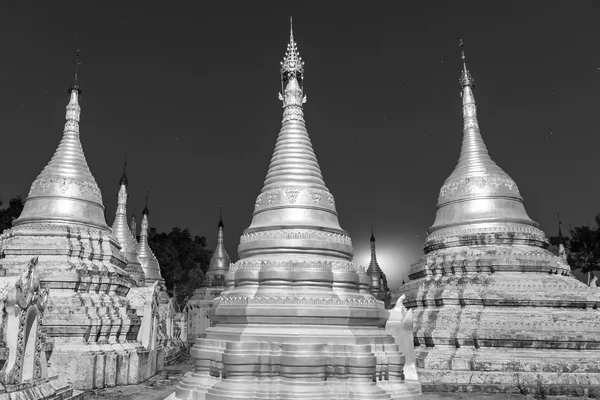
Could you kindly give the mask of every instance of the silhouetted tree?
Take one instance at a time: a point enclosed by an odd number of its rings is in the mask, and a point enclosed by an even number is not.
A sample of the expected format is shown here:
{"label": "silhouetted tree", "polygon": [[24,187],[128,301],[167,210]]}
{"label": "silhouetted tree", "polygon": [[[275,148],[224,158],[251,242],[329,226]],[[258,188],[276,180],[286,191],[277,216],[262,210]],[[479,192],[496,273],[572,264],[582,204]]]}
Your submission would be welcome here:
{"label": "silhouetted tree", "polygon": [[[596,227],[583,226],[570,228],[570,237],[563,238],[563,242],[567,253],[567,260],[572,269],[579,269],[582,273],[587,274],[587,284],[590,285],[595,271],[600,271],[600,213],[595,218]],[[558,246],[560,239],[559,237],[551,237],[550,241],[552,245]]]}
{"label": "silhouetted tree", "polygon": [[177,302],[180,307],[184,306],[185,300],[193,295],[194,290],[201,285],[204,275],[208,268],[213,251],[207,248],[206,237],[192,236],[188,230],[175,227],[168,233],[158,233],[155,228],[151,228],[149,234],[149,244],[160,263],[161,273],[168,291],[171,295],[175,292]]}
{"label": "silhouetted tree", "polygon": [[[12,227],[12,223],[14,219],[18,218],[22,211],[24,206],[24,200],[19,196],[15,196],[9,200],[9,203],[7,207],[0,209],[0,232],[1,232]],[[0,200],[0,206],[4,205]]]}

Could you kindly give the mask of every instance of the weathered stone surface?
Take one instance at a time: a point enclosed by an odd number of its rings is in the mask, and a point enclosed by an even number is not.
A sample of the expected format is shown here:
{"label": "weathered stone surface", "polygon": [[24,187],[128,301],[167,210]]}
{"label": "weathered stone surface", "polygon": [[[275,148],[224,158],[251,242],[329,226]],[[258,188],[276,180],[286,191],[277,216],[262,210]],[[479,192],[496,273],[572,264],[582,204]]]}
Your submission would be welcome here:
{"label": "weathered stone surface", "polygon": [[48,399],[57,400],[73,397],[73,390],[65,381],[48,371],[48,360],[52,350],[52,345],[46,341],[46,336],[43,332],[44,316],[49,296],[49,290],[40,286],[39,274],[37,268],[37,258],[33,258],[29,262],[23,273],[18,276],[0,277],[0,351],[0,396],[0,400],[34,400]]}
{"label": "weathered stone surface", "polygon": [[464,64],[461,78],[463,111],[463,141],[458,163],[440,190],[434,223],[429,230],[424,246],[425,255],[409,270],[411,281],[401,287],[399,294],[405,295],[404,304],[413,310],[416,362],[424,389],[429,390],[511,392],[524,388],[535,388],[538,384],[551,385],[555,393],[571,393],[600,387],[600,288],[589,287],[570,276],[570,268],[564,259],[549,252],[545,234],[527,214],[522,197],[515,182],[490,157],[479,130],[471,75]]}

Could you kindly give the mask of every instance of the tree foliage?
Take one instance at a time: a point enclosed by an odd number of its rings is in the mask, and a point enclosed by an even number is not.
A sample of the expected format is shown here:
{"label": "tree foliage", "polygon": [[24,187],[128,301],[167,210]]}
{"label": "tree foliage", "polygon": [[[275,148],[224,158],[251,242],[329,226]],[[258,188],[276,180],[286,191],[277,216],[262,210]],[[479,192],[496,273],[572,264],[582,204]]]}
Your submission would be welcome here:
{"label": "tree foliage", "polygon": [[194,290],[201,285],[204,275],[208,268],[213,251],[207,248],[206,237],[192,236],[189,230],[176,227],[168,233],[158,233],[155,228],[151,228],[149,234],[149,244],[160,263],[161,273],[169,293],[176,296],[176,301],[181,308],[193,294]]}
{"label": "tree foliage", "polygon": [[[18,218],[22,211],[24,206],[24,200],[19,196],[15,196],[9,200],[8,206],[0,209],[0,233],[7,229],[11,229],[13,220]],[[0,206],[4,205],[0,200]]]}
{"label": "tree foliage", "polygon": [[[562,239],[567,252],[567,260],[571,268],[580,270],[582,273],[587,274],[588,285],[590,285],[593,275],[595,271],[600,271],[600,213],[595,218],[596,227],[583,226],[571,228],[569,237]],[[558,246],[560,241],[560,237],[550,237],[551,244]]]}

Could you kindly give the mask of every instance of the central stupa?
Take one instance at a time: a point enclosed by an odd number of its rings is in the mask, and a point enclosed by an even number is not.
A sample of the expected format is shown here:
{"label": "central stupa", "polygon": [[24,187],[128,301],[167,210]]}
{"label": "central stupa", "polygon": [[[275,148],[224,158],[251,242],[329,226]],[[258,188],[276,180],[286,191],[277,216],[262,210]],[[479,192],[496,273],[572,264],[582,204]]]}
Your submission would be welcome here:
{"label": "central stupa", "polygon": [[195,371],[183,379],[170,399],[312,399],[421,399],[420,391],[404,381],[403,370],[404,359],[392,337],[384,328],[389,312],[368,292],[369,278],[363,268],[352,263],[353,251],[351,239],[340,226],[333,196],[326,186],[305,125],[303,105],[306,101],[303,90],[304,65],[291,32],[287,52],[281,66],[283,122],[263,188],[256,200],[251,226],[243,232],[238,250],[240,258],[226,275],[227,287],[210,311],[211,325],[195,343],[190,353],[195,361]]}

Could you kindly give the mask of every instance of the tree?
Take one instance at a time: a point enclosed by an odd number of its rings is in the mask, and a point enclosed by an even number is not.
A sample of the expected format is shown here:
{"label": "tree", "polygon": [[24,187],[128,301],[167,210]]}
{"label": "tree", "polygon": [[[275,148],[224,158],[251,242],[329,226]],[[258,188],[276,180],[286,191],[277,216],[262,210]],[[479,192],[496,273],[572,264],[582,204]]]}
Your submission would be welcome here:
{"label": "tree", "polygon": [[[570,237],[564,239],[564,245],[567,251],[567,261],[573,269],[579,269],[582,273],[587,274],[587,284],[590,285],[595,271],[600,271],[600,213],[595,218],[596,227],[583,226],[570,228]],[[562,237],[550,237],[551,244],[558,245]]]}
{"label": "tree", "polygon": [[176,227],[168,233],[158,233],[155,228],[151,228],[149,234],[149,244],[160,263],[161,273],[168,291],[176,297],[177,304],[181,307],[185,304],[186,299],[192,296],[195,289],[199,287],[202,283],[204,275],[208,268],[213,251],[207,248],[206,237],[192,236],[189,230]]}
{"label": "tree", "polygon": [[[23,209],[24,205],[24,200],[19,196],[15,196],[9,200],[8,206],[0,210],[0,232],[11,228],[13,220],[19,217]],[[0,206],[4,205],[0,200]]]}

